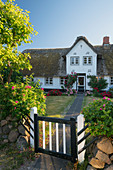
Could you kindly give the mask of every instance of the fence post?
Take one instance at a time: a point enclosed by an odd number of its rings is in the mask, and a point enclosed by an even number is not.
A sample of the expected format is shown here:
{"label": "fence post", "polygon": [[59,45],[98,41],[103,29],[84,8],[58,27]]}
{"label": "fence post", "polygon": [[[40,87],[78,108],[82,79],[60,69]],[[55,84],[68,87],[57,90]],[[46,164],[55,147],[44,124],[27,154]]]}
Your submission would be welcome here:
{"label": "fence post", "polygon": [[38,123],[39,125],[38,119],[38,115],[36,114],[34,114],[34,145],[35,153],[38,153],[39,141],[39,128]]}
{"label": "fence post", "polygon": [[[33,107],[33,109],[32,107],[30,113],[30,117],[33,121],[33,122],[31,121],[30,120],[30,124],[33,128],[34,129],[34,114],[37,114],[37,107]],[[34,140],[30,135],[30,146],[34,148]],[[30,132],[34,138],[34,132],[30,127]]]}
{"label": "fence post", "polygon": [[73,158],[73,162],[75,163],[77,159],[77,147],[76,134],[76,127],[75,122],[76,124],[75,119],[73,116],[71,119],[70,117],[71,123],[71,155]]}
{"label": "fence post", "polygon": [[[82,129],[84,128],[84,122],[85,120],[83,115],[81,113],[77,118],[77,133]],[[80,163],[84,161],[85,151],[85,150],[79,154],[78,155],[78,160]],[[78,147],[78,151],[82,149],[83,148],[85,144],[85,140],[79,144]],[[77,137],[77,141],[78,141],[82,138],[84,137],[85,133],[85,131],[84,131],[78,136]]]}

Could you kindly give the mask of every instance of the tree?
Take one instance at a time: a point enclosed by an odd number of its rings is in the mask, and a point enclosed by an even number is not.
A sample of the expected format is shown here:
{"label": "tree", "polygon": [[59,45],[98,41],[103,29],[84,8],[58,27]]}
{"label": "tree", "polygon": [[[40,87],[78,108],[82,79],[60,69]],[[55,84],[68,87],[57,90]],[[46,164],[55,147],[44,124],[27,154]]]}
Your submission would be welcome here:
{"label": "tree", "polygon": [[14,4],[13,0],[8,0],[6,1],[8,2],[4,3],[0,0],[0,80],[2,84],[3,82],[3,78],[2,71],[5,69],[9,70],[8,79],[7,77],[8,84],[11,80],[11,76],[14,71],[19,72],[20,68],[22,70],[26,68],[30,70],[32,67],[29,62],[30,54],[23,54],[20,52],[18,52],[18,46],[20,46],[23,42],[25,43],[29,43],[33,42],[29,39],[31,38],[30,35],[33,34],[37,35],[37,32],[33,29],[33,25],[31,25],[28,13],[30,12],[26,10],[24,11],[18,6]]}
{"label": "tree", "polygon": [[31,43],[30,36],[32,34],[37,34],[37,32],[33,29],[33,25],[31,25],[29,18],[28,11],[23,11],[19,6],[15,5],[13,1],[9,0],[5,3],[4,3],[0,0],[0,82],[1,80],[0,87],[1,92],[0,97],[0,118],[2,117],[4,118],[10,114],[14,117],[21,119],[23,115],[26,116],[26,114],[30,114],[30,108],[36,106],[39,114],[44,115],[45,113],[45,100],[46,96],[44,95],[44,91],[40,88],[39,81],[35,84],[33,84],[32,80],[32,76],[29,80],[26,76],[26,78],[22,83],[22,81],[18,79],[17,83],[16,81],[12,79],[18,74],[20,69],[31,69],[30,60],[29,62],[30,54],[23,54],[20,52],[18,52],[18,46],[20,46],[23,42],[26,43]]}

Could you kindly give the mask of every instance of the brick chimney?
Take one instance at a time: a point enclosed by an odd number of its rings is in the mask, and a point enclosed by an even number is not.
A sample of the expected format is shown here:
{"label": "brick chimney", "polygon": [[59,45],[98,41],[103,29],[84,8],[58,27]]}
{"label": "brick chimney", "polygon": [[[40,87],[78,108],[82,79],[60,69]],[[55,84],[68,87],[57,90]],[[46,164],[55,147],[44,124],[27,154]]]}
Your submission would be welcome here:
{"label": "brick chimney", "polygon": [[106,35],[103,39],[103,45],[106,45],[104,46],[109,45],[109,37],[107,36]]}

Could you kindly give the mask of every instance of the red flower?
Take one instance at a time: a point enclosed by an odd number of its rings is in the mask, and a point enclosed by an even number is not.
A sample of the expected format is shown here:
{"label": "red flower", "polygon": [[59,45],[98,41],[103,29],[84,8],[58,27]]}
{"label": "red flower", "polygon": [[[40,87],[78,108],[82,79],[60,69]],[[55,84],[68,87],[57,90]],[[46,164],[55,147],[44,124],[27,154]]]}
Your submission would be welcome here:
{"label": "red flower", "polygon": [[12,86],[12,90],[16,87]]}

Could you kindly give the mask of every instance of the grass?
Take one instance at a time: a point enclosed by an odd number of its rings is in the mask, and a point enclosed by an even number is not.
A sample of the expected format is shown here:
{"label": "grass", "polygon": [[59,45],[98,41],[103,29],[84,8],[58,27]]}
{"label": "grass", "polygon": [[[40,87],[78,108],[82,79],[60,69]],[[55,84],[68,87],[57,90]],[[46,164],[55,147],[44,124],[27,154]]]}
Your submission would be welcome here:
{"label": "grass", "polygon": [[47,98],[46,105],[47,103],[47,108],[46,112],[48,116],[60,117],[64,117],[64,116],[73,102],[74,102],[75,96],[48,96]]}
{"label": "grass", "polygon": [[98,97],[86,96],[85,95],[82,105],[82,110],[84,106],[85,108],[89,103],[93,102],[93,99],[100,99]]}
{"label": "grass", "polygon": [[6,145],[1,145],[0,152],[0,169],[3,170],[1,169],[5,170],[9,170],[18,169],[18,167],[25,163],[25,162],[34,160],[35,158],[35,154],[32,148],[28,147],[24,152],[18,150],[16,146],[16,144],[4,144]]}
{"label": "grass", "polygon": [[[52,117],[63,118],[71,105],[74,102],[75,96],[48,96],[46,99],[46,104],[47,106],[46,113],[48,117]],[[39,144],[41,148],[43,145],[43,134],[42,121],[40,121],[39,124]],[[46,134],[45,132],[46,138],[45,144],[47,147],[47,145],[49,141],[49,126],[48,122],[45,122],[45,126]],[[52,134],[54,134],[55,130],[55,128],[52,128]],[[54,123],[54,126],[52,122],[52,126],[54,127],[55,125]]]}

